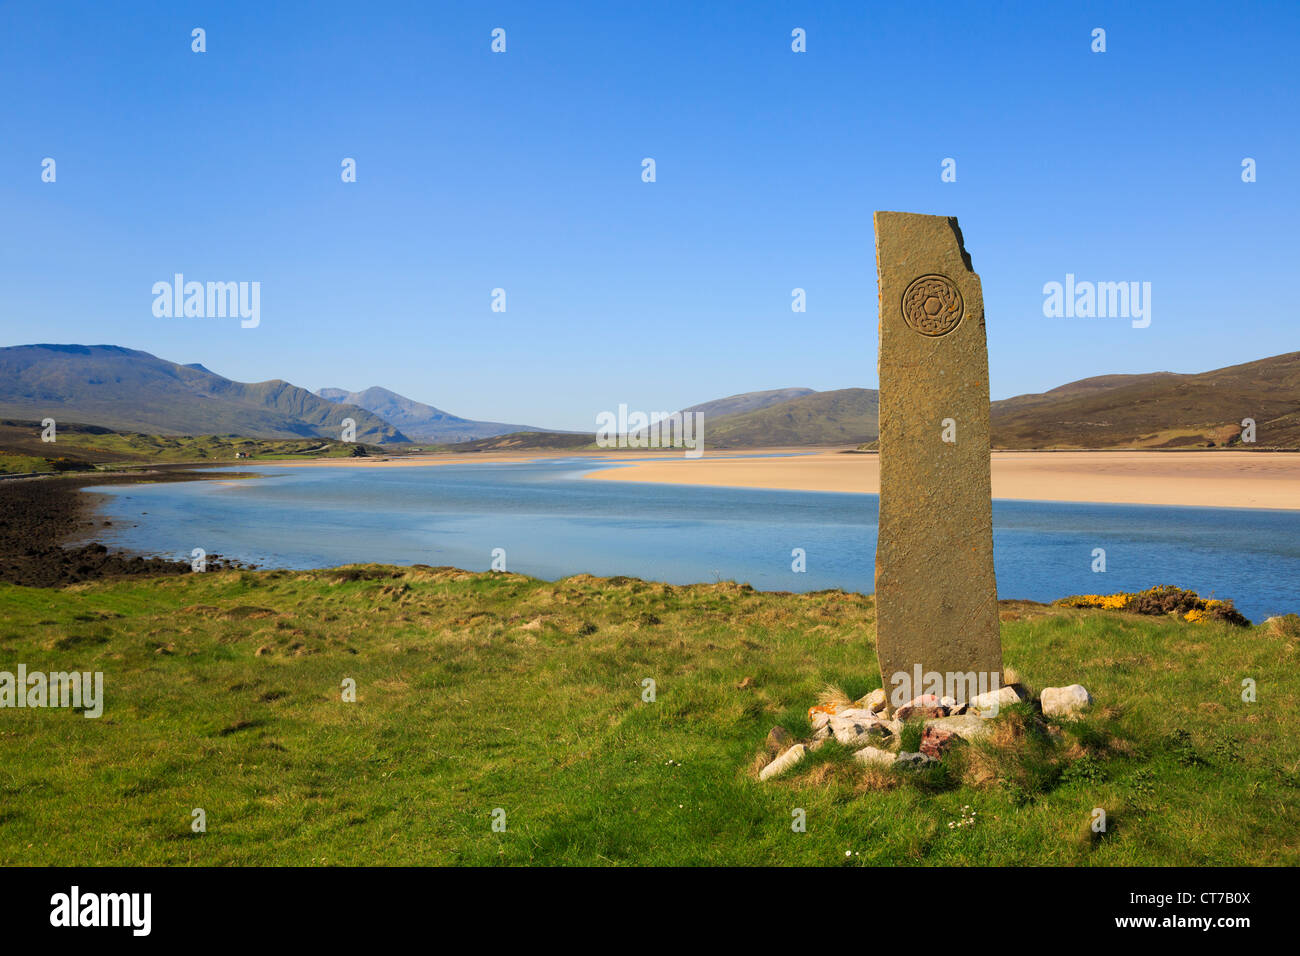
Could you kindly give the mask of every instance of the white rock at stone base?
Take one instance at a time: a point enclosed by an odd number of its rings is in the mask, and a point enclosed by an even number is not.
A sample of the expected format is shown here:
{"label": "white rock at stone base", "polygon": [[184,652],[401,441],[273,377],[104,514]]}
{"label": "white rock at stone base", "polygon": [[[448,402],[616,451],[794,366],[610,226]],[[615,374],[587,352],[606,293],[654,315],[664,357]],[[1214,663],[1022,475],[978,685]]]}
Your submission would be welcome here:
{"label": "white rock at stone base", "polygon": [[866,708],[854,706],[840,711],[830,717],[831,720],[853,720],[861,722],[872,722],[880,719],[878,714]]}
{"label": "white rock at stone base", "polygon": [[871,746],[867,746],[858,751],[853,755],[855,760],[866,765],[886,767],[890,766],[898,759],[896,754]]}
{"label": "white rock at stone base", "polygon": [[1064,687],[1043,689],[1040,699],[1044,716],[1074,717],[1091,704],[1092,699],[1087,690],[1080,684],[1074,684]]}
{"label": "white rock at stone base", "polygon": [[867,710],[872,713],[878,714],[885,709],[887,702],[887,696],[884,688],[877,688],[865,696],[855,703],[855,707],[859,707]]}
{"label": "white rock at stone base", "polygon": [[830,728],[835,737],[842,745],[850,747],[856,746],[860,747],[891,735],[889,724],[873,715],[861,716],[864,712],[856,710],[854,717],[838,716],[832,717],[829,723]]}
{"label": "white rock at stone base", "polygon": [[806,750],[804,744],[795,744],[766,766],[760,773],[760,780],[765,780],[786,770],[798,763],[805,756]]}
{"label": "white rock at stone base", "polygon": [[988,691],[972,698],[968,703],[970,711],[981,715],[996,716],[997,712],[1003,707],[1020,702],[1022,698],[1020,694],[1014,687],[1004,686],[995,690]]}

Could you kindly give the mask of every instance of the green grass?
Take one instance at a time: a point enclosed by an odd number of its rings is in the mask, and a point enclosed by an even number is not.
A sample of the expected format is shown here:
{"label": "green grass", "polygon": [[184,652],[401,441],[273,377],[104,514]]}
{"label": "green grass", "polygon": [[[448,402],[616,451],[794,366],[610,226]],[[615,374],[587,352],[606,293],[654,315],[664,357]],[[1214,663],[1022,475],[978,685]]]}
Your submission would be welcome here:
{"label": "green grass", "polygon": [[95,459],[101,458],[145,462],[183,462],[209,460],[226,461],[234,460],[237,451],[255,459],[275,459],[307,455],[311,457],[347,457],[359,446],[317,438],[291,439],[249,439],[236,436],[167,436],[130,433],[92,434],[73,433],[59,435],[60,450]]}
{"label": "green grass", "polygon": [[[729,583],[683,587],[584,576],[548,583],[519,576],[365,566],[317,572],[220,572],[39,590],[0,585],[0,670],[103,670],[107,703],[97,721],[65,710],[0,710],[0,864],[1097,864],[1300,864],[1300,679],[1295,622],[1247,629],[1093,610],[1017,605],[1003,610],[1006,660],[1032,688],[1082,682],[1097,701],[1087,721],[1054,729],[1020,706],[1002,716],[1004,746],[956,750],[940,767],[912,775],[859,768],[845,749],[828,744],[777,781],[757,782],[753,761],[770,726],[808,734],[806,709],[829,682],[856,696],[878,685],[872,600],[856,594],[766,595]],[[1239,685],[1246,676],[1258,681],[1258,702],[1242,703]],[[1109,814],[1105,836],[1088,829],[1095,806]],[[189,830],[195,807],[207,811],[207,833]],[[356,680],[358,702],[341,701],[343,679]],[[791,831],[795,809],[806,811],[807,833]],[[641,700],[646,677],[656,681],[657,701]],[[496,807],[506,811],[506,832],[491,829]],[[975,823],[949,828],[973,810]]]}
{"label": "green grass", "polygon": [[41,457],[16,454],[11,454],[0,452],[0,474],[22,474],[53,471],[53,466],[49,460]]}
{"label": "green grass", "polygon": [[[330,458],[351,457],[361,452],[382,457],[390,452],[380,447],[315,438],[289,439],[251,439],[230,435],[170,436],[78,430],[69,426],[58,433],[57,443],[44,445],[23,434],[21,442],[12,439],[16,430],[11,428],[0,435],[0,473],[47,472],[57,470],[88,470],[95,466],[111,469],[169,463],[210,462],[217,463],[235,462],[237,452],[251,460],[272,461],[298,458]],[[33,446],[49,453],[49,457],[32,454]]]}

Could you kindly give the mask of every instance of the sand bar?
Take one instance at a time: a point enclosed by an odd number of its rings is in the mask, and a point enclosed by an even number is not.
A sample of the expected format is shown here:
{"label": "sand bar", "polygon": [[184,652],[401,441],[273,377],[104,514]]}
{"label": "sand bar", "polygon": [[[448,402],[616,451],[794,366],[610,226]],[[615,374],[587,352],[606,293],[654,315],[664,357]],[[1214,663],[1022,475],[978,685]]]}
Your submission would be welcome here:
{"label": "sand bar", "polygon": [[[1270,452],[994,452],[992,458],[992,489],[994,498],[1007,499],[1300,510],[1300,453]],[[844,453],[840,450],[821,450],[814,453],[766,458],[668,458],[595,472],[588,477],[601,480],[879,494],[879,467],[877,455]]]}
{"label": "sand bar", "polygon": [[[992,459],[993,497],[1003,499],[1300,510],[1300,453],[1212,451],[1165,452],[1137,451],[1021,452],[993,452]],[[874,453],[854,453],[842,448],[800,449],[719,450],[691,460],[676,452],[560,450],[526,450],[477,453],[444,453],[376,458],[340,458],[249,462],[250,466],[385,468],[497,462],[514,463],[563,458],[624,465],[594,471],[586,477],[596,480],[879,494],[879,461]]]}

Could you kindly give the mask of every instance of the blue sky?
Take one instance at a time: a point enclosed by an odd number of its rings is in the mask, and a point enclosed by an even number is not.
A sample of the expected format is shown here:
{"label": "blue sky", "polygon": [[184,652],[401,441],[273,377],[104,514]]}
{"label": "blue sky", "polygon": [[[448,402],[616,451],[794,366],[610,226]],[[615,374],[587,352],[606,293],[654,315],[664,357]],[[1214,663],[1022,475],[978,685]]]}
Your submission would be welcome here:
{"label": "blue sky", "polygon": [[[0,3],[0,345],[46,342],[125,345],[247,382],[280,377],[309,388],[382,385],[463,416],[580,429],[617,404],[662,411],[742,391],[798,385],[821,389],[876,385],[877,309],[872,210],[958,215],[985,294],[993,398],[1040,390],[1098,373],[1209,369],[1300,348],[1295,290],[1300,204],[1297,56],[1300,4],[844,3],[174,3]],[[261,282],[261,326],[243,330],[236,319],[155,318],[151,286],[179,271],[192,280]],[[1126,319],[1044,318],[1042,286],[1069,273],[1083,280],[1151,282],[1151,327],[1135,330]],[[357,183],[340,182],[342,158],[357,159]],[[207,53],[191,52],[191,28],[206,29]],[[792,28],[807,30],[807,53],[790,51]],[[792,288],[807,290],[807,313],[790,311]],[[1242,158],[1257,160],[1258,182],[1241,182]],[[940,182],[943,158],[957,160],[957,182]],[[507,53],[490,52],[494,27],[506,29]],[[42,158],[57,160],[57,182],[41,182]],[[1093,28],[1106,29],[1107,53],[1090,51]],[[656,159],[657,182],[641,182],[642,158]],[[506,289],[507,312],[490,311],[492,289]]]}

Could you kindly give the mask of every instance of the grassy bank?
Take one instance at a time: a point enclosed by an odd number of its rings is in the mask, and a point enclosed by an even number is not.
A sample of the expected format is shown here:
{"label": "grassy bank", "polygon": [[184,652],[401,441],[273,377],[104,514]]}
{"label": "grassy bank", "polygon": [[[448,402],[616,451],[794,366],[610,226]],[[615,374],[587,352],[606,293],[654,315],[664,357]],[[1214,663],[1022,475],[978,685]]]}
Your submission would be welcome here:
{"label": "grassy bank", "polygon": [[172,436],[117,432],[104,428],[70,423],[60,426],[55,443],[45,443],[40,440],[40,424],[3,421],[0,425],[0,474],[88,470],[98,467],[127,467],[159,464],[200,462],[224,463],[236,461],[237,454],[244,459],[271,461],[301,458],[329,458],[388,454],[382,447],[314,438],[286,439],[253,439],[230,435]]}
{"label": "grassy bank", "polygon": [[[1014,707],[1005,716],[1004,755],[960,750],[936,770],[915,774],[866,770],[831,743],[779,780],[758,783],[753,760],[773,724],[807,735],[806,709],[829,682],[856,696],[876,687],[873,601],[856,594],[764,595],[733,584],[674,587],[625,579],[571,578],[558,582],[447,570],[362,567],[316,572],[214,572],[160,579],[100,581],[55,590],[0,585],[0,670],[103,670],[107,703],[99,720],[64,710],[0,710],[0,864],[58,864],[938,864],[1300,864],[1300,678],[1294,620],[1252,628],[1078,608],[1003,605],[1005,659],[1032,688],[1083,682],[1097,701],[1087,722],[1053,731]],[[1108,811],[1106,835],[1088,829],[1096,806]],[[1258,702],[1242,703],[1241,681],[1257,680]],[[191,810],[206,810],[207,833],[191,832]],[[356,680],[357,703],[341,701],[343,679]],[[791,831],[795,809],[806,811],[807,833]],[[642,701],[644,679],[656,681],[657,701]],[[496,808],[505,810],[505,832],[491,829]]]}

